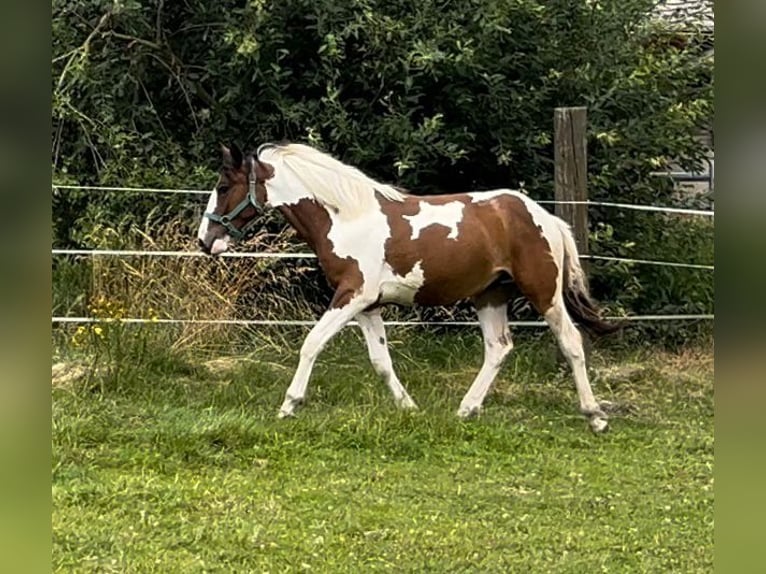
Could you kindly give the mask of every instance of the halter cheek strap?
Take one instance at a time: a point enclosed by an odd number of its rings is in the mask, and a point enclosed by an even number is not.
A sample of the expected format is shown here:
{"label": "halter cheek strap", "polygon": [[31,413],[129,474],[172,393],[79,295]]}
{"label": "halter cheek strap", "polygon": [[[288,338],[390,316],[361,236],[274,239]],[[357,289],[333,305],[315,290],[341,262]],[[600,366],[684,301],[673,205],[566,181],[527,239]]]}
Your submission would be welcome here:
{"label": "halter cheek strap", "polygon": [[[244,238],[255,225],[257,221],[256,217],[261,214],[264,210],[263,206],[258,201],[256,195],[256,185],[257,181],[254,163],[251,163],[251,167],[248,177],[248,192],[245,198],[229,212],[223,215],[218,215],[214,213],[206,212],[203,216],[223,226],[227,231],[231,238],[238,240]],[[243,211],[250,206],[254,207],[256,211],[256,215],[241,228],[237,228],[232,221]]]}

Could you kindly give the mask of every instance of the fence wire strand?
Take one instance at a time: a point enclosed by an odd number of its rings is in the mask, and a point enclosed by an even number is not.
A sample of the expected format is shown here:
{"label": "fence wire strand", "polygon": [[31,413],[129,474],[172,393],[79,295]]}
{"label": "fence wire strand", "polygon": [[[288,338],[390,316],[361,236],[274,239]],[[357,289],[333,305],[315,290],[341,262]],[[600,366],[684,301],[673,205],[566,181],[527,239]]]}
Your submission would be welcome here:
{"label": "fence wire strand", "polygon": [[[55,255],[100,256],[130,257],[135,256],[160,257],[210,257],[202,252],[190,251],[173,251],[107,250],[67,249],[52,249],[51,253]],[[224,258],[257,259],[316,259],[316,254],[308,252],[298,252],[294,253],[286,252],[225,252],[219,256]],[[676,262],[591,255],[580,255],[581,259],[597,260],[655,265],[697,269],[714,270],[714,265],[691,264]]]}
{"label": "fence wire strand", "polygon": [[[118,322],[129,324],[213,324],[255,326],[313,326],[317,322],[312,320],[260,320],[166,319],[124,318]],[[162,257],[209,257],[203,253],[195,251],[80,249],[55,249],[50,250],[53,255],[94,256],[106,256],[127,257],[131,256]],[[582,205],[655,212],[714,217],[714,211],[682,208],[611,202],[593,201],[536,200],[539,204]],[[52,189],[157,194],[209,195],[211,190],[163,188],[149,188],[106,186],[93,186],[53,183]],[[581,255],[582,259],[644,264],[710,270],[714,270],[714,266],[676,262],[593,255]],[[283,252],[229,252],[221,254],[222,258],[247,259],[315,259],[316,254],[308,252],[287,253]],[[609,317],[610,320],[631,321],[661,321],[714,320],[714,314],[698,314],[694,315],[649,315],[626,317]],[[479,326],[478,321],[385,321],[386,326]],[[54,317],[51,322],[60,324],[71,323],[84,324],[110,321],[93,317]],[[510,321],[508,325],[516,327],[543,327],[547,325],[544,321]],[[348,325],[358,325],[355,321]]]}
{"label": "fence wire strand", "polygon": [[[714,217],[714,211],[674,207],[656,206],[637,204],[597,201],[543,200],[534,200],[538,203],[557,205],[581,205],[605,207],[653,212],[659,212]],[[66,184],[53,184],[52,188],[66,190],[100,191],[109,192],[131,192],[155,194],[176,194],[199,195],[209,195],[212,190],[156,188],[117,187],[107,186],[90,186]]]}

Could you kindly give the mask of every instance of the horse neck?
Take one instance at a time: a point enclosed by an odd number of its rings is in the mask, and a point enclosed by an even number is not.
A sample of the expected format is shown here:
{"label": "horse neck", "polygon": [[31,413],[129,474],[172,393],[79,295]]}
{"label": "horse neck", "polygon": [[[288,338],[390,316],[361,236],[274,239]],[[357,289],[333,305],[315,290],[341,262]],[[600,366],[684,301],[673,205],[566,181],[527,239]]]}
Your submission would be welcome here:
{"label": "horse neck", "polygon": [[332,247],[327,237],[331,223],[329,214],[325,208],[314,200],[305,198],[294,204],[280,204],[277,208],[304,241],[306,241],[314,252],[321,256],[322,252]]}

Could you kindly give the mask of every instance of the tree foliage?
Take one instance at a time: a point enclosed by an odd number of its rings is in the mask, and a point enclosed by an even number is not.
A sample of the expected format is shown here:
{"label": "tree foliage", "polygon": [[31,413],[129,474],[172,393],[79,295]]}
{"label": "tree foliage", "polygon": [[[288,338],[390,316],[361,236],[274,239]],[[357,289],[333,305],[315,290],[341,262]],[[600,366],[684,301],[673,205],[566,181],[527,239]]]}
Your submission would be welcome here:
{"label": "tree foliage", "polygon": [[[235,140],[251,148],[267,140],[309,141],[385,181],[394,181],[417,192],[460,191],[524,185],[532,197],[548,199],[552,196],[552,112],[556,106],[587,105],[589,117],[589,188],[591,199],[669,204],[673,186],[649,174],[673,157],[687,167],[698,166],[704,151],[694,137],[712,123],[712,60],[704,55],[693,33],[677,42],[647,19],[653,0],[465,0],[356,0],[208,1],[53,0],[53,112],[52,161],[55,180],[113,184],[210,186],[218,159],[217,143]],[[692,228],[638,213],[592,212],[594,249],[617,254],[632,242],[640,247],[631,254],[663,258],[652,248],[668,246],[661,230],[671,228],[682,235]],[[93,206],[86,198],[71,194],[56,197],[55,237],[61,245],[77,240],[77,218]],[[650,273],[613,267],[596,273],[595,283],[614,299],[616,286],[638,275],[642,294],[652,288]],[[135,210],[134,199],[113,199],[106,209],[117,213]],[[677,255],[688,258],[707,255],[706,248],[695,246],[696,252]],[[639,305],[641,293],[623,299],[631,306]]]}

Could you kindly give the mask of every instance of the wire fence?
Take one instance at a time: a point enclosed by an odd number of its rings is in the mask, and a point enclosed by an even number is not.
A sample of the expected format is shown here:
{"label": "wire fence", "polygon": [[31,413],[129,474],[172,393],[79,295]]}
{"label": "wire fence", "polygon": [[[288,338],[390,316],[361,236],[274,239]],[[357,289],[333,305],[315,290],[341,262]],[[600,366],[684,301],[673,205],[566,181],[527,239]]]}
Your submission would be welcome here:
{"label": "wire fence", "polygon": [[[209,257],[202,252],[186,251],[148,250],[66,249],[52,249],[51,254],[56,255],[133,257],[137,256],[156,257]],[[581,259],[599,260],[686,268],[714,270],[714,265],[693,264],[655,260],[637,259],[607,256],[581,255]],[[225,252],[219,257],[238,259],[316,259],[315,253],[269,252]]]}
{"label": "wire fence", "polygon": [[[605,207],[653,212],[659,212],[710,217],[714,217],[714,210],[706,210],[672,207],[635,204],[597,201],[574,201],[552,200],[535,200],[539,204],[584,205],[598,207]],[[91,186],[60,184],[53,184],[52,188],[66,190],[100,191],[109,192],[133,192],[151,194],[165,194],[210,195],[212,190],[186,189],[156,188],[117,187],[105,186]]]}
{"label": "wire fence", "polygon": [[[61,249],[53,248],[50,253],[55,256],[107,257],[209,257],[202,252],[194,251],[103,249]],[[296,320],[268,320],[178,319],[168,318],[164,319],[122,318],[121,322],[131,324],[211,324],[261,326],[312,326],[316,321]],[[714,211],[673,207],[611,202],[588,201],[536,200],[542,204],[571,204],[693,216],[714,217]],[[166,194],[209,195],[212,190],[188,189],[120,187],[112,186],[91,186],[53,183],[53,189],[110,192],[122,192],[152,194]],[[714,265],[596,255],[580,255],[581,259],[612,262],[705,270],[714,271]],[[225,252],[219,257],[237,259],[315,259],[316,255],[311,252]],[[714,314],[658,315],[612,317],[608,319],[628,321],[679,321],[714,320]],[[475,321],[387,321],[385,325],[408,326],[424,325],[437,326],[475,326],[480,324]],[[52,316],[52,323],[93,323],[104,320],[91,317],[80,317]],[[511,321],[509,325],[519,327],[546,327],[545,321]]]}

